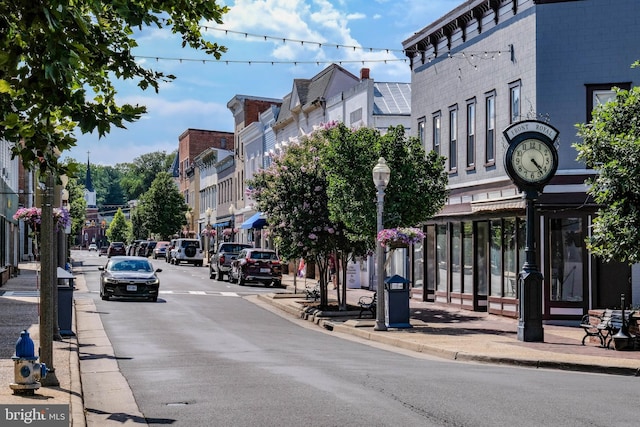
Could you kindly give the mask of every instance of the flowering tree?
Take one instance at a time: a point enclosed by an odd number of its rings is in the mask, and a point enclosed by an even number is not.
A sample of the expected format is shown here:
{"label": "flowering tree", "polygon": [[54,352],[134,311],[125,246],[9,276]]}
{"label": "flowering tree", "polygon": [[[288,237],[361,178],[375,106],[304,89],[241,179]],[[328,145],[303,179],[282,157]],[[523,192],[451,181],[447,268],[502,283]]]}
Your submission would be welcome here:
{"label": "flowering tree", "polygon": [[328,302],[326,276],[328,254],[335,249],[339,238],[344,235],[343,226],[329,219],[326,172],[321,165],[320,156],[326,141],[319,131],[303,137],[298,142],[288,147],[284,154],[273,156],[270,166],[256,174],[248,183],[251,190],[250,197],[256,201],[258,210],[266,213],[269,220],[269,229],[282,255],[289,259],[302,258],[315,261],[320,273],[320,304],[325,307]]}

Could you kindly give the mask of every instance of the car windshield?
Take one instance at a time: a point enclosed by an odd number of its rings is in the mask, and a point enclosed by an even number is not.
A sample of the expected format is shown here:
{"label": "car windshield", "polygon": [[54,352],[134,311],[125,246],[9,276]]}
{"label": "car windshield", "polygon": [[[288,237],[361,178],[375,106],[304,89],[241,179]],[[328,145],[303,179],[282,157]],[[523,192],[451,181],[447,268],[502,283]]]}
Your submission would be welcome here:
{"label": "car windshield", "polygon": [[277,260],[278,258],[276,254],[272,252],[254,252],[250,253],[250,259],[274,260]]}
{"label": "car windshield", "polygon": [[226,245],[225,247],[224,245],[223,251],[233,253],[243,251],[241,250],[246,249],[247,246],[245,245]]}
{"label": "car windshield", "polygon": [[189,246],[194,246],[197,248],[199,248],[199,244],[200,242],[196,240],[197,241],[182,241],[182,245],[181,245],[183,248]]}
{"label": "car windshield", "polygon": [[152,267],[150,263],[143,260],[123,260],[121,261],[111,262],[107,270],[114,271],[134,271],[151,272],[153,271]]}

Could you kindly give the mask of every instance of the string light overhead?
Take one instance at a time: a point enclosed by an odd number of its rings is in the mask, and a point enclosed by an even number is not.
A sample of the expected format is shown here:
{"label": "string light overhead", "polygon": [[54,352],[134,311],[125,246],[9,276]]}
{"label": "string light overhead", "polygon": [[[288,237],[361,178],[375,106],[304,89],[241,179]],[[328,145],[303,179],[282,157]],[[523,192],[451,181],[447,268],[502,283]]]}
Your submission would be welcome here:
{"label": "string light overhead", "polygon": [[232,64],[246,64],[250,65],[255,64],[277,65],[281,64],[294,65],[304,65],[313,64],[317,65],[334,64],[338,64],[359,63],[363,65],[371,63],[407,62],[407,59],[372,59],[348,60],[304,61],[285,61],[263,60],[235,60],[213,59],[178,58],[155,56],[135,55],[135,59],[151,59],[157,62],[162,61],[177,61],[181,63],[186,62],[202,62],[203,64],[210,63],[218,63],[227,65]]}

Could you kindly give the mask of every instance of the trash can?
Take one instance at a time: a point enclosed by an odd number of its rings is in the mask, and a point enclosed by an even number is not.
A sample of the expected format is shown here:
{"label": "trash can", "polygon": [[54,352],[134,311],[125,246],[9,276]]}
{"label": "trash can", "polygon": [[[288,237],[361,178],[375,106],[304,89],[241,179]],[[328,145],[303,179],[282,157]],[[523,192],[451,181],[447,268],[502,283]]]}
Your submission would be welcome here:
{"label": "trash can", "polygon": [[58,266],[57,271],[58,287],[57,285],[58,297],[58,323],[60,335],[65,336],[73,336],[75,335],[72,329],[73,294],[75,276]]}
{"label": "trash can", "polygon": [[410,315],[409,298],[410,300],[409,282],[407,279],[398,275],[393,276],[385,279],[385,323],[387,327],[400,328],[411,328],[412,326],[409,322]]}

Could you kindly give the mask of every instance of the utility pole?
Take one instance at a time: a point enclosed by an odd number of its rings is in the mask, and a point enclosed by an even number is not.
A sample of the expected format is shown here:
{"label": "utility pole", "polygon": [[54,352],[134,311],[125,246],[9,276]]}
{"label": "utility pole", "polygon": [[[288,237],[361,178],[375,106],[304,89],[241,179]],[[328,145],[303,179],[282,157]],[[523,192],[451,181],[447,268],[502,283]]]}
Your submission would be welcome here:
{"label": "utility pole", "polygon": [[45,363],[49,370],[46,377],[41,380],[42,386],[59,386],[59,381],[55,374],[55,369],[53,361],[54,312],[54,300],[56,296],[53,289],[57,290],[56,277],[56,265],[53,248],[54,242],[53,201],[54,178],[51,172],[47,172],[45,176],[45,184],[41,212],[41,258],[40,262],[41,272],[39,339],[40,345],[40,361]]}

